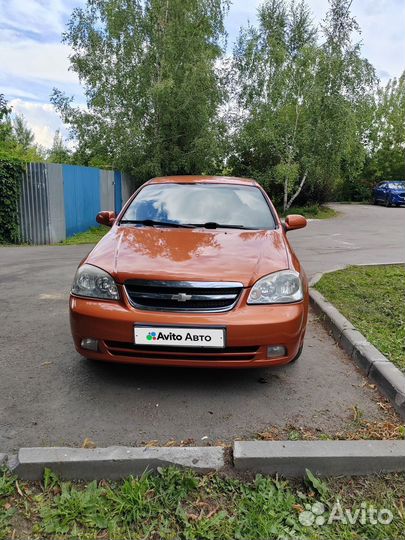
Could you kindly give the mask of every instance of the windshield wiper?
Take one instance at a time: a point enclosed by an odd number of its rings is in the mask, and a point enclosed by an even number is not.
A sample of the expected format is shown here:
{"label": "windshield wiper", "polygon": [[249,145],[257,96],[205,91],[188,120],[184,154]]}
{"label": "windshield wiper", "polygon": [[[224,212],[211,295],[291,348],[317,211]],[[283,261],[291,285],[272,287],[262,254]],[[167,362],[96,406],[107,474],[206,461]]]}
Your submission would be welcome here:
{"label": "windshield wiper", "polygon": [[122,219],[119,224],[139,224],[147,226],[160,226],[180,228],[194,228],[194,225],[188,224],[183,224],[172,222],[159,221],[150,219],[140,220],[128,220]]}
{"label": "windshield wiper", "polygon": [[192,226],[197,227],[201,227],[209,229],[224,228],[241,229],[245,229],[252,230],[252,228],[247,227],[243,225],[231,224],[222,224],[215,222],[208,222],[204,223],[192,224]]}

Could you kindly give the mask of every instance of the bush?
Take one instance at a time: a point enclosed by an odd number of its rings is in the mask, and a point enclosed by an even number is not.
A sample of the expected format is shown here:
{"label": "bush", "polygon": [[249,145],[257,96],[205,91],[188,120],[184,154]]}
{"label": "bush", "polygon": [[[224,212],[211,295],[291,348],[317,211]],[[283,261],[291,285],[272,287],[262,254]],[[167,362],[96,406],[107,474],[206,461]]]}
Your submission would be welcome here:
{"label": "bush", "polygon": [[372,179],[362,179],[348,178],[338,184],[335,192],[334,199],[338,201],[348,201],[361,202],[370,201],[372,194],[372,190],[376,182]]}
{"label": "bush", "polygon": [[21,178],[24,168],[22,163],[16,160],[4,159],[0,159],[0,243],[18,243],[20,239],[19,224],[19,200],[20,194]]}

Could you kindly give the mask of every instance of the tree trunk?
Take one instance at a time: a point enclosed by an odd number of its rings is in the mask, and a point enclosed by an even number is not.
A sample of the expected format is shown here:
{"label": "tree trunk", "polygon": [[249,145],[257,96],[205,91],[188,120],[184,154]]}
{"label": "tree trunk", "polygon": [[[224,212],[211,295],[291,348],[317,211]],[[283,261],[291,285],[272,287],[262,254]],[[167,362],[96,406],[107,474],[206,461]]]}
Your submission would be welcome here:
{"label": "tree trunk", "polygon": [[284,189],[283,208],[283,212],[285,212],[288,208],[287,204],[288,202],[288,177],[286,177],[284,181]]}
{"label": "tree trunk", "polygon": [[[296,191],[290,199],[286,204],[284,210],[285,211],[289,209],[296,198],[298,197],[307,178],[308,171],[305,171],[305,172],[301,181]],[[284,194],[284,201],[286,197],[286,191]]]}
{"label": "tree trunk", "polygon": [[[288,158],[287,163],[289,165],[291,164],[293,156],[295,140],[298,126],[299,114],[300,114],[298,100],[295,105],[295,115],[296,113],[294,129],[291,143],[290,145]],[[292,200],[288,205],[288,176],[286,176],[284,183],[284,190],[283,213],[290,207]],[[301,189],[301,185],[298,192],[298,194]],[[294,195],[292,201],[296,196],[298,195]]]}

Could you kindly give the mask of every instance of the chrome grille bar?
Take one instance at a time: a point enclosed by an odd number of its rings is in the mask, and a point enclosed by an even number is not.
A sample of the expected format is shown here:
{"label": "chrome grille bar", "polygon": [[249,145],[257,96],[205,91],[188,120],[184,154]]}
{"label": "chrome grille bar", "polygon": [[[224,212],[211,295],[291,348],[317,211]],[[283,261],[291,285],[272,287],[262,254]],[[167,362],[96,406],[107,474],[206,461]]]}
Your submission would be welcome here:
{"label": "chrome grille bar", "polygon": [[129,301],[136,309],[159,311],[176,311],[209,312],[227,311],[233,308],[237,301],[243,288],[243,284],[236,282],[196,282],[184,281],[128,280],[124,285]]}

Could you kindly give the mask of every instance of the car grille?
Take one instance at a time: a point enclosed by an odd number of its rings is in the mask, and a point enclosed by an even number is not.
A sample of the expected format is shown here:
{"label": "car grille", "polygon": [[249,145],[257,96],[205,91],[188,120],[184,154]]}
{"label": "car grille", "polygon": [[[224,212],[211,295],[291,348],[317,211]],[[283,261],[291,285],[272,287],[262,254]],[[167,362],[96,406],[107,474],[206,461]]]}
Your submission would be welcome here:
{"label": "car grille", "polygon": [[139,359],[154,359],[194,361],[215,360],[221,361],[225,360],[232,361],[240,361],[253,360],[259,350],[259,346],[243,346],[239,347],[211,348],[210,349],[195,347],[177,347],[138,345],[126,342],[108,341],[104,341],[108,352],[114,356],[120,356],[133,357]]}
{"label": "car grille", "polygon": [[131,304],[135,307],[143,310],[166,311],[212,312],[227,311],[233,308],[237,301],[243,288],[243,284],[232,282],[193,282],[159,281],[131,280],[126,282],[124,286]]}

